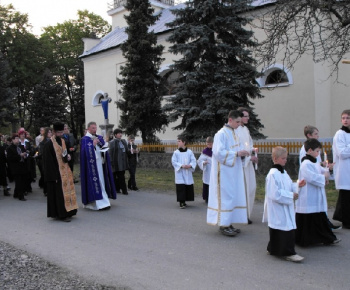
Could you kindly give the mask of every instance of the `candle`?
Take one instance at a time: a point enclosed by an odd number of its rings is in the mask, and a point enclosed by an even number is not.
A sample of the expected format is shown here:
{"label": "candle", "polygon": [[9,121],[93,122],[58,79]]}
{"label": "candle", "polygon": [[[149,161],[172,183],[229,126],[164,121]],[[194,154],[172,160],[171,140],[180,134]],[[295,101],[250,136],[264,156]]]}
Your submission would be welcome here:
{"label": "candle", "polygon": [[[258,148],[253,148],[254,154],[256,157],[258,154]],[[255,170],[257,170],[258,166],[257,168],[257,162],[254,163]]]}
{"label": "candle", "polygon": [[297,190],[298,192],[297,193],[299,194],[300,187],[299,186],[299,179],[297,179]]}
{"label": "candle", "polygon": [[324,151],[324,162],[328,162],[327,153],[328,152]]}

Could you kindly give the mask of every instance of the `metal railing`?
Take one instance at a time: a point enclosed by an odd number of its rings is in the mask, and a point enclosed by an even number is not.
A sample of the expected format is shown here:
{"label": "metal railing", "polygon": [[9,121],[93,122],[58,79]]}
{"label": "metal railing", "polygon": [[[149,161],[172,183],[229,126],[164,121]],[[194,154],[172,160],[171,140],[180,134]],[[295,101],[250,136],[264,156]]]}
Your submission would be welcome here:
{"label": "metal railing", "polygon": [[[258,149],[259,154],[271,154],[273,148],[277,146],[281,146],[286,148],[289,154],[298,154],[303,144],[303,141],[292,141],[294,142],[288,141],[258,141],[254,143],[254,147]],[[177,144],[173,143],[149,144],[144,144],[140,143],[142,144],[138,144],[139,149],[144,152],[165,153],[171,153],[177,149]],[[201,153],[204,148],[206,147],[206,143],[191,143],[186,146],[195,153]],[[331,152],[332,148],[332,142],[321,142],[323,147],[323,152]]]}

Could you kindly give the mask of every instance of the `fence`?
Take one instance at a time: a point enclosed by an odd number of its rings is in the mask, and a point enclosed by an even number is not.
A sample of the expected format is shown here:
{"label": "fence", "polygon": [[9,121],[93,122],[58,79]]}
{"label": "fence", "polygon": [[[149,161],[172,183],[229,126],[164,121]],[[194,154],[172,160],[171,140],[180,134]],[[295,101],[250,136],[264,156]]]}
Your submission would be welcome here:
{"label": "fence", "polygon": [[[299,154],[300,149],[303,145],[303,141],[268,141],[264,140],[262,141],[258,141],[254,142],[254,147],[258,148],[258,152],[262,154],[271,154],[273,148],[277,146],[281,146],[287,149],[289,154]],[[165,153],[169,153],[175,151],[177,148],[177,144],[171,143],[163,143],[159,144],[138,144],[139,149],[144,152]],[[195,153],[201,153],[204,148],[206,147],[206,143],[193,143],[186,146],[191,149]],[[321,141],[323,148],[323,152],[331,152],[332,147],[332,143],[328,141],[323,142]]]}

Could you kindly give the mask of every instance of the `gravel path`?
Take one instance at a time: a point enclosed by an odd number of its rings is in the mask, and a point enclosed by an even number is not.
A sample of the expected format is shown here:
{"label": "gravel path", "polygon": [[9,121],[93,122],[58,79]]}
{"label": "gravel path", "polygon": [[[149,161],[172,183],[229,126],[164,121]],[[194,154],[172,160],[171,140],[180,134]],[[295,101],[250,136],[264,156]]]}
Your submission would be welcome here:
{"label": "gravel path", "polygon": [[72,274],[61,268],[34,255],[18,249],[6,243],[0,241],[0,289],[11,289],[15,290],[22,289],[28,290],[31,289],[35,290],[44,289],[92,289],[101,290],[128,289],[126,288],[118,288],[110,286],[101,285],[87,280]]}

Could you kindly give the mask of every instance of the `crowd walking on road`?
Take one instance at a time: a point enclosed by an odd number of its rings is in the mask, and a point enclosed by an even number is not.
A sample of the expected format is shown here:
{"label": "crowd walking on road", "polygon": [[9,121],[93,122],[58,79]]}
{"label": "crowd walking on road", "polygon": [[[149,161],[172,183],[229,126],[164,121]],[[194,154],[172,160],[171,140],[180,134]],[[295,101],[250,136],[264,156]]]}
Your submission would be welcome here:
{"label": "crowd walking on road", "polygon": [[[80,150],[80,181],[82,202],[86,210],[101,211],[111,209],[110,199],[117,199],[117,192],[127,196],[132,191],[138,191],[136,180],[136,170],[140,154],[134,135],[129,135],[126,141],[123,137],[123,131],[118,128],[114,130],[111,138],[97,134],[97,123],[92,121],[88,123],[85,135],[80,139],[80,146],[69,130],[69,126],[61,122],[55,122],[52,127],[41,127],[39,135],[34,140],[25,129],[21,128],[10,136],[1,135],[0,154],[0,181],[5,197],[12,196],[20,201],[27,201],[32,191],[31,183],[38,180],[38,184],[47,200],[47,217],[69,223],[79,210],[75,189],[78,178],[73,176],[76,152]],[[335,245],[342,241],[334,234],[337,230],[350,228],[350,110],[344,110],[341,115],[341,127],[336,133],[333,140],[333,162],[321,161],[322,144],[318,141],[319,133],[316,127],[309,125],[305,126],[304,133],[307,139],[300,151],[300,168],[297,182],[293,182],[284,168],[289,155],[285,148],[278,146],[272,149],[272,158],[273,165],[266,178],[263,222],[267,222],[269,233],[269,239],[266,250],[269,255],[280,257],[288,261],[301,262],[304,258],[296,253],[295,246],[307,247],[313,245]],[[254,146],[248,127],[250,109],[240,108],[229,112],[227,122],[215,135],[206,138],[206,147],[197,159],[188,145],[188,141],[185,135],[179,135],[177,141],[178,149],[172,154],[171,163],[174,169],[176,197],[180,209],[186,209],[195,198],[193,173],[197,165],[203,173],[203,182],[202,197],[207,207],[206,223],[217,227],[219,233],[228,237],[240,236],[241,230],[238,225],[255,223],[251,218],[256,193],[256,178],[255,174],[258,164],[258,150]],[[339,221],[342,225],[334,225],[330,220],[327,213],[328,206],[325,187],[333,177],[339,194],[333,220]],[[129,171],[129,180],[125,180],[125,171]],[[9,185],[14,182],[13,194]],[[35,173],[38,165],[39,176]]]}

